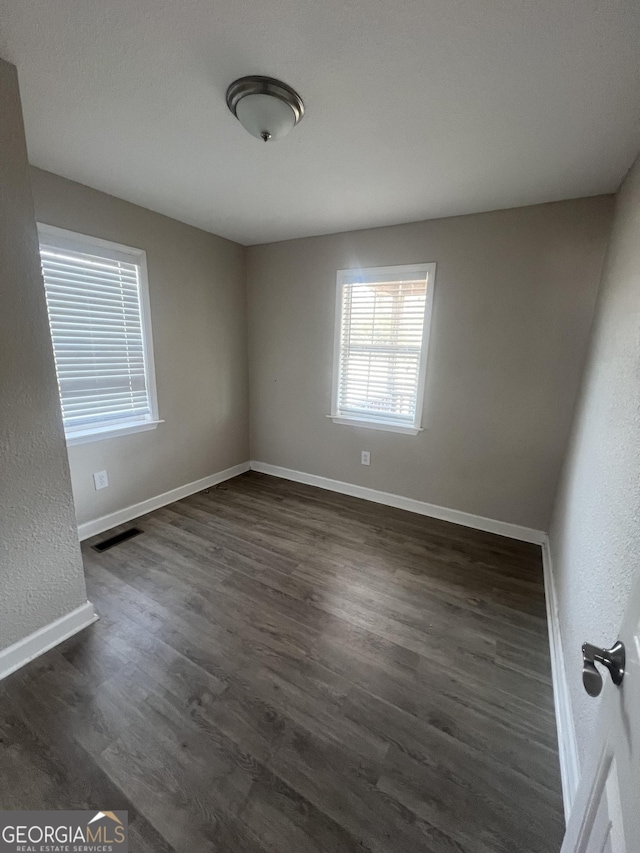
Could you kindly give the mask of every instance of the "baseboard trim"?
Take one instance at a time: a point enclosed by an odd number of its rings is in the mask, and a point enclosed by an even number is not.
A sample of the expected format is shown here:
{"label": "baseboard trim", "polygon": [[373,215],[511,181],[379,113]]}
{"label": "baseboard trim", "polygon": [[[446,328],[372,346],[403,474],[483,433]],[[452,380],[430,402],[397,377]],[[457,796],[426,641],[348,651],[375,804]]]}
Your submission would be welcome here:
{"label": "baseboard trim", "polygon": [[554,700],[565,820],[568,823],[578,786],[580,775],[578,753],[563,652],[553,566],[550,551],[548,537],[545,537],[542,547],[545,592]]}
{"label": "baseboard trim", "polygon": [[184,485],[146,500],[88,522],[78,525],[78,535],[81,541],[104,532],[169,504],[216,485],[250,470],[250,462],[244,462],[219,472]]}
{"label": "baseboard trim", "polygon": [[91,602],[87,602],[64,616],[36,631],[0,652],[0,681],[28,663],[51,649],[96,621],[98,617]]}
{"label": "baseboard trim", "polygon": [[250,464],[251,470],[285,479],[310,485],[412,512],[422,515],[447,521],[467,527],[488,532],[523,541],[542,545],[547,535],[542,531],[518,525],[487,518],[409,498],[402,496],[323,477],[261,462],[252,460]]}

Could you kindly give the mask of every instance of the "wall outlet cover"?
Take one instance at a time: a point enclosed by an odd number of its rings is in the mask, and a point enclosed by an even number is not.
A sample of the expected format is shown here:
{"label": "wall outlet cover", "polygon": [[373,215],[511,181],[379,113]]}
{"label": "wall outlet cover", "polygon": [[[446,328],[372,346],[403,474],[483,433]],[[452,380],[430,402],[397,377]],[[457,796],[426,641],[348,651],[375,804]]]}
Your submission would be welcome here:
{"label": "wall outlet cover", "polygon": [[102,471],[93,473],[94,484],[96,490],[100,490],[108,487],[109,484],[107,472],[106,470]]}
{"label": "wall outlet cover", "polygon": [[361,464],[364,465],[369,466],[370,464],[370,451],[361,451]]}

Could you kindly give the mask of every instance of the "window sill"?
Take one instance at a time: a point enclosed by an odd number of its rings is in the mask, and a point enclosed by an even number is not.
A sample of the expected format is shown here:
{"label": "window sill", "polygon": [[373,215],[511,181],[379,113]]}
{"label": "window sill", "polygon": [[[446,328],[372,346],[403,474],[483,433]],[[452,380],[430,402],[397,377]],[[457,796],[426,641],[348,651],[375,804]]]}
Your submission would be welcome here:
{"label": "window sill", "polygon": [[163,420],[128,422],[106,427],[89,428],[66,435],[66,443],[68,447],[107,439],[119,436],[128,435],[140,432],[154,430],[160,424],[164,422]]}
{"label": "window sill", "polygon": [[412,435],[416,435],[424,430],[419,427],[409,426],[381,421],[377,421],[348,417],[344,416],[328,415],[334,423],[344,425],[361,427],[365,428]]}

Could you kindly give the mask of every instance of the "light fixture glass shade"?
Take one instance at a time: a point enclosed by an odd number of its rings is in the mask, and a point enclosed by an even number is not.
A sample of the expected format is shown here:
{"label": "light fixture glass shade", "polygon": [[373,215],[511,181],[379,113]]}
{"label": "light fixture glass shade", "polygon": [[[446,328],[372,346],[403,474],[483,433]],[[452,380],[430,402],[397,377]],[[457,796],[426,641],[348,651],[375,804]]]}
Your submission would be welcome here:
{"label": "light fixture glass shade", "polygon": [[246,76],[235,81],[227,88],[226,99],[228,107],[250,134],[266,142],[284,137],[301,120],[305,112],[304,103],[296,91],[286,84],[273,78],[261,76]]}
{"label": "light fixture glass shade", "polygon": [[288,104],[276,97],[266,94],[251,94],[242,98],[236,105],[236,116],[247,131],[255,137],[267,141],[281,138],[291,131],[296,123],[296,118],[292,109]]}

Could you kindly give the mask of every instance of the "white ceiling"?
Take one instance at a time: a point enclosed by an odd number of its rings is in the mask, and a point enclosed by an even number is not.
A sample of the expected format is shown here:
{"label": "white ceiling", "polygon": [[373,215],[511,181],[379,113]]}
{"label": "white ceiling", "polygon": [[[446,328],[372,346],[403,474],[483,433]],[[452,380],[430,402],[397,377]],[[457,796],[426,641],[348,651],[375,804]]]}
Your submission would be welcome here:
{"label": "white ceiling", "polygon": [[[640,147],[640,2],[636,0],[0,0],[0,55],[18,66],[30,159],[35,165],[246,244],[514,206],[615,191]],[[225,107],[225,89],[232,80],[246,74],[265,74],[283,79],[300,92],[308,110],[301,124],[284,140],[265,145],[247,134]]]}

